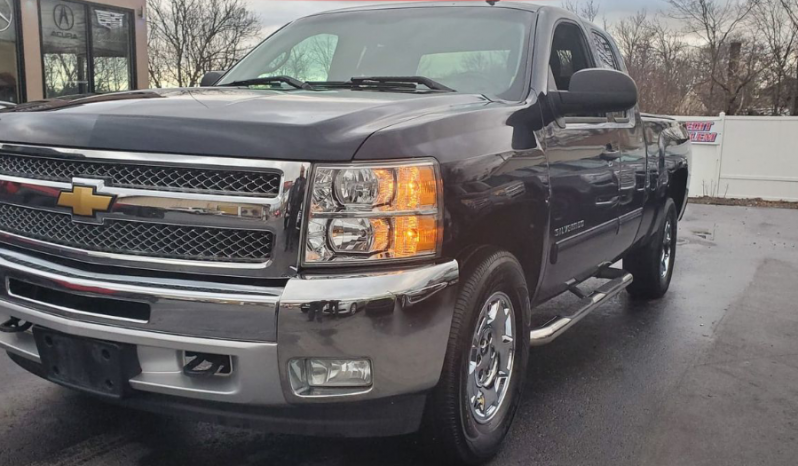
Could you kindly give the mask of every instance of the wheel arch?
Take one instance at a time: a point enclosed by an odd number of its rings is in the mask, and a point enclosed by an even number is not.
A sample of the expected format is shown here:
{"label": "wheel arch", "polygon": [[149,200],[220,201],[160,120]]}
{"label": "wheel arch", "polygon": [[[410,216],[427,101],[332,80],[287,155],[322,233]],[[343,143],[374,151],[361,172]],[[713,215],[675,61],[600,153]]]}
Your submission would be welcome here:
{"label": "wheel arch", "polygon": [[[485,225],[491,225],[491,228],[475,229],[463,238],[462,246],[456,257],[462,268],[480,253],[485,251],[502,250],[507,252],[514,256],[523,270],[526,280],[528,293],[532,302],[539,288],[544,271],[546,250],[545,245],[545,234],[546,222],[541,219],[534,219],[535,215],[525,215],[521,212],[513,212],[502,210],[488,215],[481,221]],[[531,231],[529,225],[533,225]]]}
{"label": "wheel arch", "polygon": [[668,189],[668,196],[676,203],[677,217],[679,220],[683,217],[688,201],[689,188],[688,184],[689,176],[688,167],[681,167],[673,172],[670,177],[670,183]]}

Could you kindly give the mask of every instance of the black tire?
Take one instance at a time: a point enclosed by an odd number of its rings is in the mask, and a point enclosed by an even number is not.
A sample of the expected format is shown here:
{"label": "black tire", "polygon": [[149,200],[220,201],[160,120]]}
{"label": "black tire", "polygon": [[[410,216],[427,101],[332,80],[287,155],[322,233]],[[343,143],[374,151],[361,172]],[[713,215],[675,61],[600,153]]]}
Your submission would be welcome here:
{"label": "black tire", "polygon": [[[529,354],[529,320],[530,310],[529,297],[523,269],[514,256],[507,252],[486,247],[472,256],[463,267],[458,298],[455,306],[451,330],[440,382],[430,396],[427,404],[422,437],[430,454],[437,460],[435,464],[476,465],[484,463],[496,455],[510,427],[520,402],[527,370]],[[491,386],[506,386],[505,394],[495,407],[492,417],[484,417],[479,422],[472,406],[468,405],[468,391],[477,385],[468,385],[477,379],[478,369],[469,374],[469,360],[480,351],[472,349],[472,344],[481,332],[476,332],[478,324],[485,329],[481,312],[491,298],[492,304],[497,295],[512,304],[511,319],[505,316],[505,321],[514,323],[514,347],[505,343],[504,350],[513,352],[511,357],[498,356],[505,361],[513,359],[506,385],[495,380]],[[494,346],[490,346],[485,354],[495,355]],[[483,410],[486,398],[481,398]],[[497,366],[490,363],[492,370]]]}
{"label": "black tire", "polygon": [[[634,281],[626,290],[633,297],[643,299],[659,299],[668,291],[673,274],[676,256],[677,234],[677,217],[675,205],[672,199],[668,198],[664,209],[665,215],[657,231],[646,245],[629,253],[623,260],[623,267],[634,276]],[[670,251],[666,260],[664,259],[666,251]],[[663,263],[667,264],[667,268],[664,268]]]}

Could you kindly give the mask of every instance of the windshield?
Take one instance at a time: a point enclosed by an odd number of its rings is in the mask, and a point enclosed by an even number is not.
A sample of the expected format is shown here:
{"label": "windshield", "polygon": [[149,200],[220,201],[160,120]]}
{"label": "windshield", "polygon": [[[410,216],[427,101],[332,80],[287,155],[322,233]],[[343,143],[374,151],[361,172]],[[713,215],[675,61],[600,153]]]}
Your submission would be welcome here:
{"label": "windshield", "polygon": [[259,78],[282,75],[310,82],[345,82],[358,77],[397,77],[420,76],[432,79],[458,92],[483,94],[516,102],[524,98],[527,45],[534,13],[500,8],[447,7],[443,8],[410,8],[344,12],[309,17],[291,24],[276,33],[257,48],[220,81],[221,85]]}

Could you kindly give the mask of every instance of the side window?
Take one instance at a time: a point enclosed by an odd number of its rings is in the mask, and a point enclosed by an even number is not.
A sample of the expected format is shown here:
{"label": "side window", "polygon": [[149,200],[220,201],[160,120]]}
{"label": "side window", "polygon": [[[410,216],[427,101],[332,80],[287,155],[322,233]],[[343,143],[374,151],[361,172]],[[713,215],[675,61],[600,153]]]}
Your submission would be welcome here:
{"label": "side window", "polygon": [[605,68],[612,69],[620,71],[621,69],[620,65],[615,55],[612,47],[608,39],[598,32],[594,31],[592,33],[598,56],[597,57],[600,65]]}
{"label": "side window", "polygon": [[568,23],[563,23],[556,28],[552,44],[552,53],[550,59],[550,65],[556,88],[561,91],[565,91],[569,90],[571,77],[578,71],[591,67],[588,52],[582,31],[579,27],[574,24]]}
{"label": "side window", "polygon": [[[599,63],[603,68],[612,69],[623,72],[620,59],[617,55],[608,38],[600,32],[593,30],[592,36],[596,50]],[[628,122],[630,118],[628,112],[617,112],[607,115],[614,121],[620,123]]]}
{"label": "side window", "polygon": [[268,68],[272,70],[262,74],[261,77],[283,75],[291,76],[302,81],[327,81],[338,41],[338,36],[327,34],[319,34],[305,39],[297,44],[289,51],[277,57]]}

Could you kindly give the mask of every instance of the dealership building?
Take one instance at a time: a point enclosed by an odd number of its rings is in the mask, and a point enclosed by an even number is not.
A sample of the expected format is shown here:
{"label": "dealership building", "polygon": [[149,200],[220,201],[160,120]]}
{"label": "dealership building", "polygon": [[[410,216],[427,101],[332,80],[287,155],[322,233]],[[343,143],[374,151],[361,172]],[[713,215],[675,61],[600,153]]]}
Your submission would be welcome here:
{"label": "dealership building", "polygon": [[145,15],[146,0],[100,0],[93,2],[50,0],[0,0],[0,100],[17,103],[74,94],[103,93],[148,87],[146,23]]}

